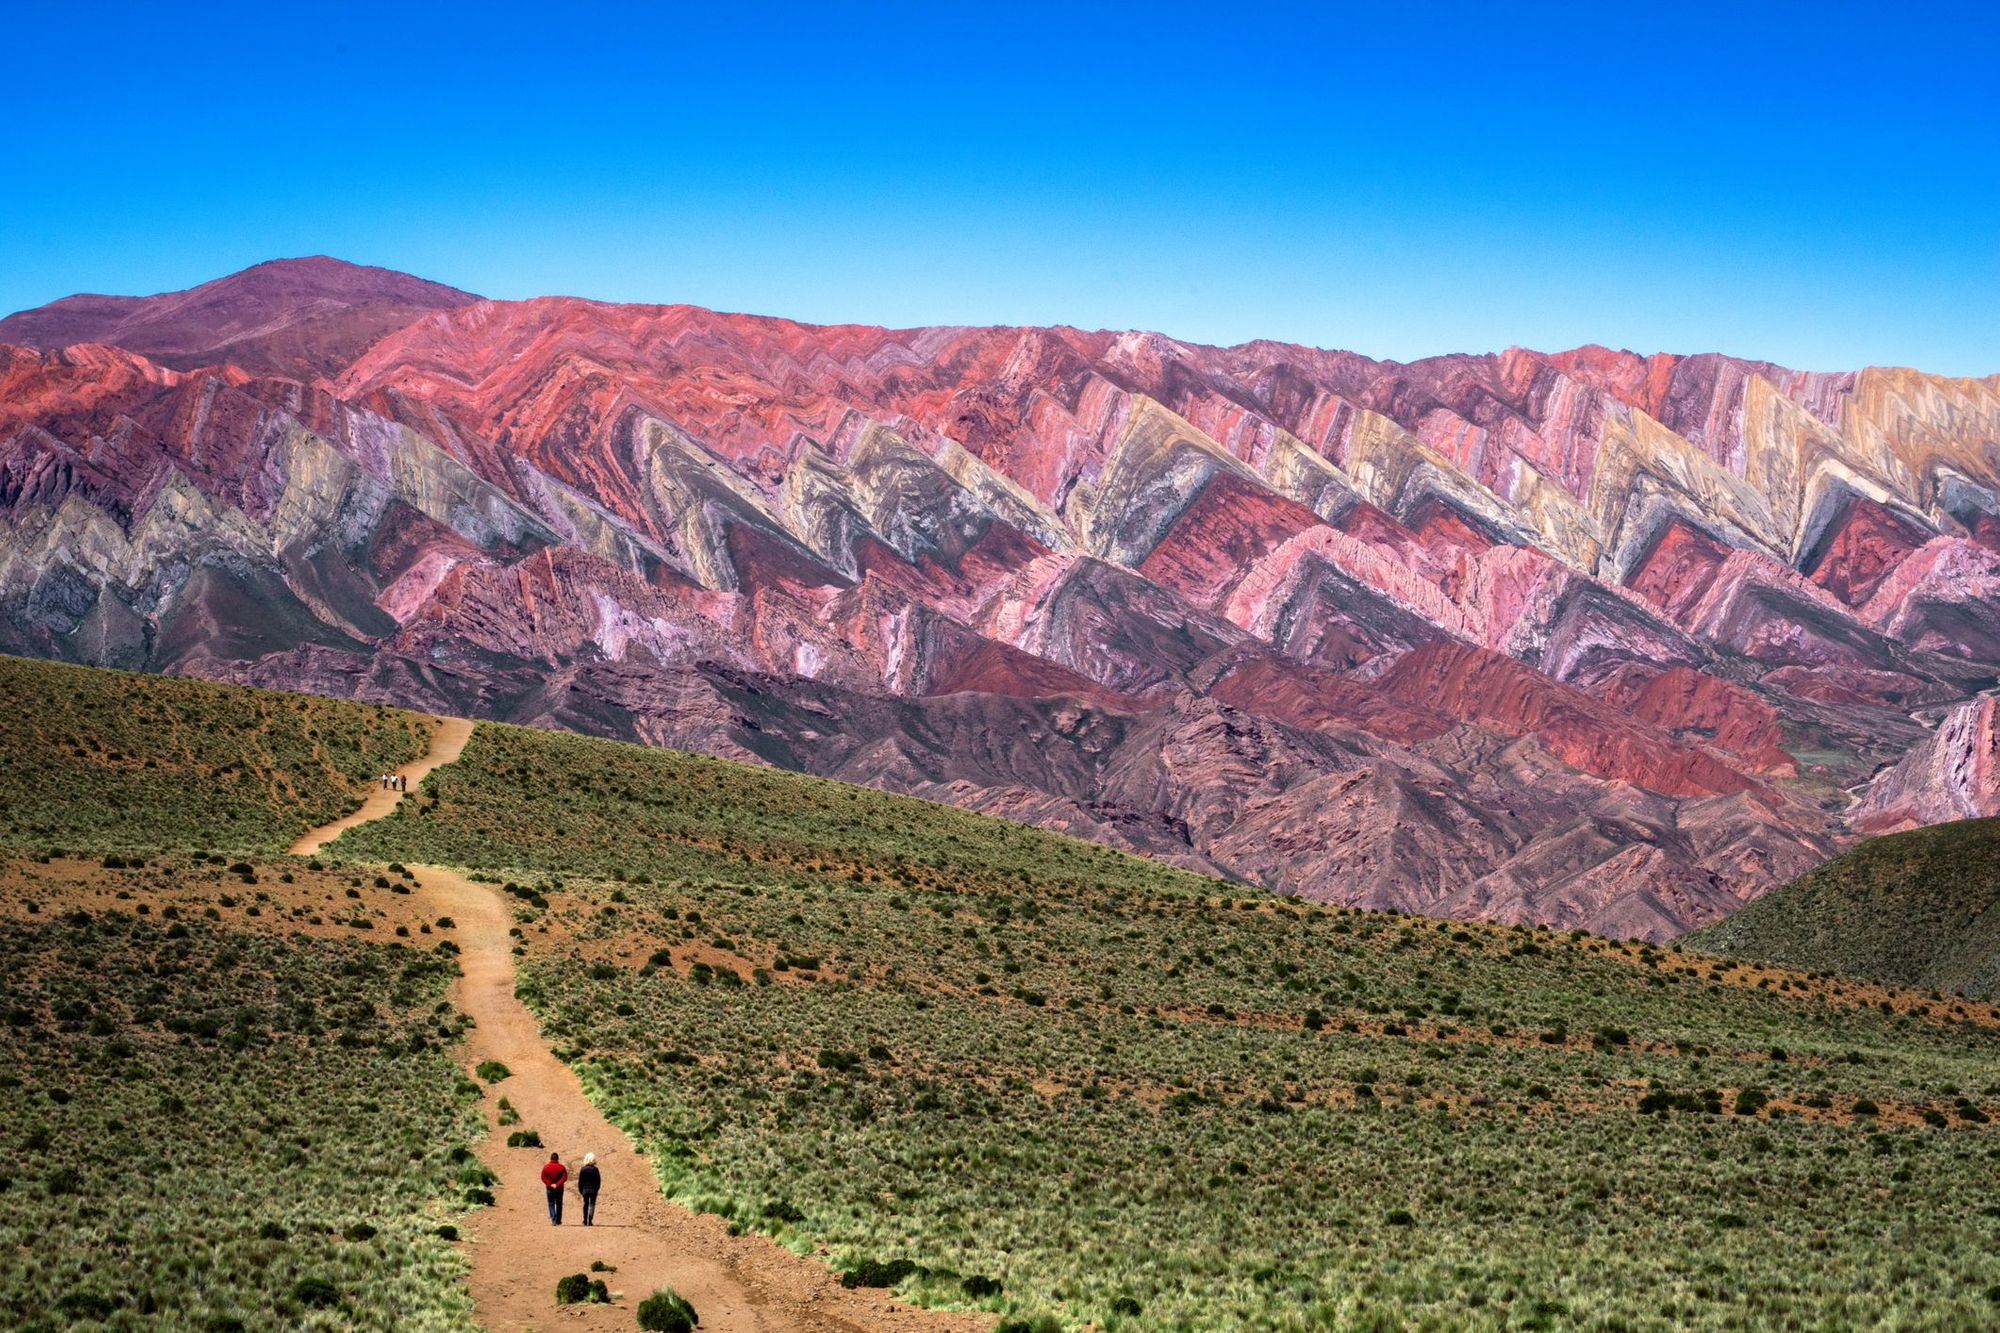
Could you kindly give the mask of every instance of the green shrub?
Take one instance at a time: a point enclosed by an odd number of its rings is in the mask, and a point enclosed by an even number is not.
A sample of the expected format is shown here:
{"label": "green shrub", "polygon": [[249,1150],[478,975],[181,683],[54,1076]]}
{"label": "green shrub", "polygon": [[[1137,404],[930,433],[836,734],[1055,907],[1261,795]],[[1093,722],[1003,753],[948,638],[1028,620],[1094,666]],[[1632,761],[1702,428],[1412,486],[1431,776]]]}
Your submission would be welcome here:
{"label": "green shrub", "polygon": [[502,1062],[495,1060],[488,1060],[480,1063],[475,1070],[478,1077],[489,1084],[502,1081],[511,1076],[511,1070]]}
{"label": "green shrub", "polygon": [[885,1262],[872,1259],[863,1259],[841,1274],[841,1286],[848,1288],[887,1288],[895,1286],[917,1272],[915,1263],[907,1259],[898,1259]]}
{"label": "green shrub", "polygon": [[305,1306],[313,1308],[328,1308],[340,1303],[340,1293],[333,1283],[322,1278],[308,1277],[298,1281],[293,1288],[293,1297]]}
{"label": "green shrub", "polygon": [[555,1286],[555,1302],[559,1305],[581,1304],[589,1299],[591,1278],[582,1273],[575,1273],[559,1279]]}
{"label": "green shrub", "polygon": [[699,1318],[691,1303],[670,1288],[662,1288],[655,1291],[641,1302],[636,1311],[638,1327],[648,1333],[692,1333],[699,1323]]}
{"label": "green shrub", "polygon": [[72,1290],[64,1294],[54,1305],[55,1311],[74,1320],[107,1320],[118,1310],[118,1302],[108,1295],[97,1292]]}

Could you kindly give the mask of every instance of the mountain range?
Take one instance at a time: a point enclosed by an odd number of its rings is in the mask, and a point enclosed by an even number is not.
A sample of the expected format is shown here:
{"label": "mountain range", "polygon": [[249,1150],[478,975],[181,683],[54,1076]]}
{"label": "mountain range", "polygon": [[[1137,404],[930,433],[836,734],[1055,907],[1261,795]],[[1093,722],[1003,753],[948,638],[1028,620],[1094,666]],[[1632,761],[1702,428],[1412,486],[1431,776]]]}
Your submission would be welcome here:
{"label": "mountain range", "polygon": [[0,320],[0,650],[348,696],[633,739],[877,785],[1061,830],[1283,891],[1358,905],[1665,938],[1724,916],[1863,835],[2000,810],[1993,690],[2000,656],[2000,378],[1950,379],[1899,368],[1820,374],[1717,355],[1643,355],[1594,347],[1388,361],[1267,341],[1213,348],[1150,333],[1007,327],[886,329],[556,297],[500,302],[404,275],[320,258],[267,263],[184,292],[144,298],[77,296]]}

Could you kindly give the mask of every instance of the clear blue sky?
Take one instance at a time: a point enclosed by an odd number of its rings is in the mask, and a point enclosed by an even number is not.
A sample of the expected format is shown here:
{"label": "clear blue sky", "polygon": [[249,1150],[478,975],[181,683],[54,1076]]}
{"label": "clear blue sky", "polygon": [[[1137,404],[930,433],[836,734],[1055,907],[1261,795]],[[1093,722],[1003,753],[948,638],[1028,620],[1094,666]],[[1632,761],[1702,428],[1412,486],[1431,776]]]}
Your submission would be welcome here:
{"label": "clear blue sky", "polygon": [[1719,350],[1821,369],[1891,362],[1960,374],[2000,372],[2000,22],[1992,5],[1442,5],[1006,4],[605,6],[117,5],[17,6],[6,27],[9,122],[0,156],[0,311],[82,290],[143,293],[186,286],[266,258],[320,252],[411,271],[500,298],[557,292],[883,324],[1024,322],[1153,328],[1204,342],[1269,337],[1395,356],[1593,341],[1651,351]]}

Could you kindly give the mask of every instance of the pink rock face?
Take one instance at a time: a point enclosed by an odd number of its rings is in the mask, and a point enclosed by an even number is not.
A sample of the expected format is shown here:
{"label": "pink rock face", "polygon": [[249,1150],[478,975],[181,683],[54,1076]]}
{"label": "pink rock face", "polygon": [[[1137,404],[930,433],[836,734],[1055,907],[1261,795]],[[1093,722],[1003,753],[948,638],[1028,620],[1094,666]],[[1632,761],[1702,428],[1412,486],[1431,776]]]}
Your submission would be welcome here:
{"label": "pink rock face", "polygon": [[1845,510],[1831,530],[1825,551],[1807,570],[1812,579],[1851,607],[1866,602],[1877,587],[1935,534],[1873,501],[1857,497],[1848,500]]}
{"label": "pink rock face", "polygon": [[1925,824],[2000,814],[2000,701],[1988,696],[1953,707],[1938,728],[1873,783],[1853,815],[1853,827],[1870,834],[1893,832]]}
{"label": "pink rock face", "polygon": [[1669,618],[1679,620],[1682,613],[1699,602],[1708,593],[1730,552],[1726,545],[1678,518],[1664,530],[1648,557],[1627,581],[1634,591],[1660,608]]}
{"label": "pink rock face", "polygon": [[905,790],[1319,898],[1664,937],[1719,915],[1830,854],[1853,830],[1949,816],[1992,801],[1990,689],[2000,652],[2000,384],[1888,370],[1826,376],[1717,356],[1644,356],[1598,348],[1393,362],[1277,343],[1205,348],[1155,334],[1007,328],[888,330],[558,298],[493,303],[413,278],[316,259],[271,264],[162,298],[75,298],[1,322],[0,402],[0,648],[359,696],[700,749]]}
{"label": "pink rock face", "polygon": [[1596,692],[1628,719],[1655,727],[1699,748],[1717,752],[1746,772],[1773,777],[1796,777],[1796,762],[1784,747],[1784,734],[1779,711],[1759,693],[1717,676],[1676,664],[1660,671],[1645,663],[1632,663],[1620,668],[1600,684]]}

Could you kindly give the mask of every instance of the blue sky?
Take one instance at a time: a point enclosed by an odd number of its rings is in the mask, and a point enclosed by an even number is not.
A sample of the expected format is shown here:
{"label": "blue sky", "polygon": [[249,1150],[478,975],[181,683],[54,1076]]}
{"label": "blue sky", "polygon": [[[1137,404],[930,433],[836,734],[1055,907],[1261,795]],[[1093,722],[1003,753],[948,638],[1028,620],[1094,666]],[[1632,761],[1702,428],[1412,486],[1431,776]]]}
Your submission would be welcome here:
{"label": "blue sky", "polygon": [[1894,362],[1958,375],[2000,372],[2000,30],[1994,7],[1394,5],[806,5],[611,6],[43,5],[10,16],[8,145],[0,154],[0,310],[80,291],[149,292],[186,286],[266,258],[318,252],[408,270],[496,297],[565,293],[873,323],[1047,323],[1154,328],[1202,342],[1268,337],[1396,357],[1596,341],[1646,351],[1720,350],[1819,369]]}

